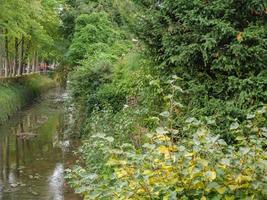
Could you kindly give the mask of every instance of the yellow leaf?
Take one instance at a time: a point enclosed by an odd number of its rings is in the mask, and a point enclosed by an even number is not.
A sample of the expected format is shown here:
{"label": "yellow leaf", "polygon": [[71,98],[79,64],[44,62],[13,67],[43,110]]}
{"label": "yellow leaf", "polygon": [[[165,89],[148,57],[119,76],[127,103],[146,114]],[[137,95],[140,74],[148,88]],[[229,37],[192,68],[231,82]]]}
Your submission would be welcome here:
{"label": "yellow leaf", "polygon": [[227,188],[223,186],[221,187],[216,188],[217,192],[221,194],[224,194],[227,189]]}
{"label": "yellow leaf", "polygon": [[245,176],[240,174],[236,179],[236,182],[239,183],[247,182],[252,181],[252,180],[251,176]]}
{"label": "yellow leaf", "polygon": [[160,146],[158,149],[160,153],[166,154],[164,153],[169,153],[169,149],[165,146]]}
{"label": "yellow leaf", "polygon": [[117,171],[116,174],[118,178],[121,178],[127,176],[127,171],[123,170],[125,169],[121,169]]}
{"label": "yellow leaf", "polygon": [[206,200],[206,198],[207,197],[203,196],[202,195],[201,200]]}
{"label": "yellow leaf", "polygon": [[233,191],[237,189],[238,185],[229,185],[229,188]]}
{"label": "yellow leaf", "polygon": [[141,188],[137,190],[137,193],[140,194],[144,194],[145,192],[146,191],[142,188]]}
{"label": "yellow leaf", "polygon": [[193,153],[187,153],[186,152],[185,157],[191,157],[195,154]]}
{"label": "yellow leaf", "polygon": [[214,171],[207,171],[205,174],[209,181],[213,181],[216,177],[216,172]]}
{"label": "yellow leaf", "polygon": [[166,154],[170,154],[170,152],[175,151],[178,149],[175,147],[171,147],[163,146],[163,145],[158,148],[159,152],[166,155]]}

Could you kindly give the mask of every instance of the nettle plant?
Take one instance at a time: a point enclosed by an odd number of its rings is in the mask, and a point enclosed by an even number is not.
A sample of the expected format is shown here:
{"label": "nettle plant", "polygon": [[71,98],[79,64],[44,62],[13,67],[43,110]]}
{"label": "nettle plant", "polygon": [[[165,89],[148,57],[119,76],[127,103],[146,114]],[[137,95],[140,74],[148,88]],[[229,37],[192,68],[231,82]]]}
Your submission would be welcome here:
{"label": "nettle plant", "polygon": [[[90,144],[87,144],[85,160],[91,160],[89,167],[85,168],[78,167],[69,171],[68,176],[71,180],[72,186],[80,189],[76,191],[84,194],[85,199],[203,199],[263,199],[267,197],[267,185],[266,178],[267,168],[266,161],[267,155],[265,151],[267,129],[261,121],[266,115],[267,110],[264,106],[252,114],[249,114],[246,124],[233,123],[230,128],[231,133],[237,135],[235,145],[229,145],[218,135],[214,135],[207,124],[195,118],[188,118],[183,124],[186,128],[186,134],[184,134],[173,126],[177,111],[183,107],[174,95],[185,92],[180,87],[176,85],[178,77],[174,77],[174,80],[169,81],[171,94],[166,96],[168,103],[168,109],[160,114],[159,118],[164,118],[155,130],[147,133],[143,135],[143,144],[140,149],[130,142],[126,143],[119,141],[108,133],[101,133],[95,134],[90,137]],[[253,130],[247,135],[244,134],[244,127]]]}

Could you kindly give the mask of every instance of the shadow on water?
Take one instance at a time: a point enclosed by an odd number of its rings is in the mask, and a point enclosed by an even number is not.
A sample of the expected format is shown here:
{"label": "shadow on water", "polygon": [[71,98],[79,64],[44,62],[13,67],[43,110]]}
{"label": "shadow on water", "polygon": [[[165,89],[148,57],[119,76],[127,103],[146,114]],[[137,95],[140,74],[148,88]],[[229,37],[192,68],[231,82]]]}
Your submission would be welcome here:
{"label": "shadow on water", "polygon": [[75,160],[71,152],[78,143],[70,139],[70,130],[67,134],[68,125],[70,118],[63,104],[66,95],[58,89],[50,92],[32,106],[27,108],[23,111],[18,113],[4,125],[0,126],[0,200],[29,200],[33,199],[60,200],[75,200],[80,198],[71,191],[64,181],[64,169]]}

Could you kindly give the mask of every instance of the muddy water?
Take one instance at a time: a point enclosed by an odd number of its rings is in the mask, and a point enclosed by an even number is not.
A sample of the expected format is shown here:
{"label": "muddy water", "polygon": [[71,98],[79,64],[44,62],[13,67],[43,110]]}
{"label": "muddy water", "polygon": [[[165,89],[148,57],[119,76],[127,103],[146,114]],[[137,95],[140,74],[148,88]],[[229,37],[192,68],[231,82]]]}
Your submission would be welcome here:
{"label": "muddy water", "polygon": [[75,161],[75,159],[72,154],[72,151],[78,143],[71,139],[71,133],[68,128],[70,118],[68,110],[64,105],[64,101],[68,96],[58,89],[49,92],[38,101],[31,106],[26,108],[12,117],[6,124],[0,126],[0,200],[64,200],[76,200],[80,199],[67,185],[64,179],[64,169],[69,165]]}

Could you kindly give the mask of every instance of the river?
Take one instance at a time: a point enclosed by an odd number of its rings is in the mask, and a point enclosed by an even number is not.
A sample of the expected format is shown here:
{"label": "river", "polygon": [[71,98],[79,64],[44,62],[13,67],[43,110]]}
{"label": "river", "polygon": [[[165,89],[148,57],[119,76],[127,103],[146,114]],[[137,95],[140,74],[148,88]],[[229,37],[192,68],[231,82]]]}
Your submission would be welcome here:
{"label": "river", "polygon": [[32,105],[27,107],[13,115],[10,120],[0,127],[0,200],[76,200],[80,199],[67,185],[64,179],[64,170],[76,160],[72,152],[79,143],[71,138],[71,132],[69,128],[69,122],[70,118],[68,108],[63,104],[68,95],[59,89],[55,89],[50,91]]}

